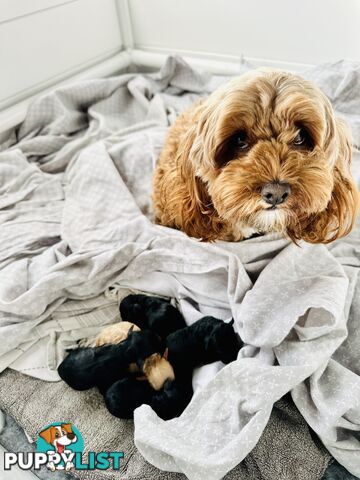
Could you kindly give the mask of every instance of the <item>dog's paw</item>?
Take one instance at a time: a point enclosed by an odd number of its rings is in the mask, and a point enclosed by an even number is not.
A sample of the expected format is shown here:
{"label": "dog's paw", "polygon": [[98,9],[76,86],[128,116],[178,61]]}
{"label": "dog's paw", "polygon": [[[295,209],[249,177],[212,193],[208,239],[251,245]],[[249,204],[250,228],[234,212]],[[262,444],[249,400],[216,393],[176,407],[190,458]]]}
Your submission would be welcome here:
{"label": "dog's paw", "polygon": [[70,471],[73,467],[74,469],[74,464],[71,462],[67,462],[65,468],[66,471]]}
{"label": "dog's paw", "polygon": [[56,468],[54,462],[50,462],[46,465],[48,469],[49,470],[53,472],[57,469]]}

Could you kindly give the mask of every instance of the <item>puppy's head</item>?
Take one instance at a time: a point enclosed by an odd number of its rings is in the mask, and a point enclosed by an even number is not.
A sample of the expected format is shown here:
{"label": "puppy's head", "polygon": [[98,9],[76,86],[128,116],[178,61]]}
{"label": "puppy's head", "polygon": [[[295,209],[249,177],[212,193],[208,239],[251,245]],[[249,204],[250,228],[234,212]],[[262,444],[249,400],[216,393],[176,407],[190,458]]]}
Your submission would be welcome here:
{"label": "puppy's head", "polygon": [[278,71],[255,71],[235,79],[215,92],[205,101],[197,107],[196,115],[197,121],[189,132],[187,157],[194,175],[188,177],[199,214],[214,209],[219,217],[234,228],[247,226],[262,232],[279,231],[286,232],[293,240],[300,239],[315,243],[331,241],[349,232],[355,220],[359,202],[359,195],[351,176],[351,146],[349,136],[342,121],[336,119],[330,103],[324,94],[313,84],[295,75]]}
{"label": "puppy's head", "polygon": [[123,299],[120,304],[120,314],[123,321],[135,322],[144,317],[144,299],[145,295],[134,294],[130,294]]}
{"label": "puppy's head", "polygon": [[142,330],[140,331],[131,331],[129,335],[125,341],[121,345],[127,349],[129,358],[131,362],[135,362],[141,371],[146,358],[150,357],[152,354],[157,353],[163,355],[165,348],[164,344],[160,337],[155,333],[151,331],[147,330]]}
{"label": "puppy's head", "polygon": [[204,317],[208,318],[212,328],[208,333],[204,339],[206,349],[207,353],[213,357],[212,361],[219,360],[226,364],[236,360],[240,349],[243,343],[233,329],[233,321],[229,323],[226,323],[221,320],[215,319],[211,317]]}

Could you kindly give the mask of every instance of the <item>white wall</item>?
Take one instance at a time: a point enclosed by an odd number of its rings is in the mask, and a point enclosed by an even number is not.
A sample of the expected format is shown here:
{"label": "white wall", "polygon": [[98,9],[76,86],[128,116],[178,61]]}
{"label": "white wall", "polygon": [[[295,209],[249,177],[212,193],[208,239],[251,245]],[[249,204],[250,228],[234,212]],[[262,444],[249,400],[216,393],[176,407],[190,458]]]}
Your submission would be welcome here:
{"label": "white wall", "polygon": [[0,134],[20,122],[24,117],[28,103],[36,95],[63,82],[84,78],[114,74],[129,66],[130,61],[141,67],[155,68],[161,66],[168,53],[181,53],[195,67],[219,73],[236,74],[239,69],[239,58],[244,57],[257,65],[272,65],[292,70],[301,69],[304,64],[313,64],[345,58],[360,61],[360,0],[0,0]]}
{"label": "white wall", "polygon": [[0,0],[0,110],[25,98],[36,92],[100,61],[113,55],[122,49],[122,41],[119,27],[115,0]]}
{"label": "white wall", "polygon": [[251,58],[282,62],[311,64],[348,58],[360,61],[360,0],[128,0],[135,48],[156,51],[192,51],[217,55],[244,56]]}

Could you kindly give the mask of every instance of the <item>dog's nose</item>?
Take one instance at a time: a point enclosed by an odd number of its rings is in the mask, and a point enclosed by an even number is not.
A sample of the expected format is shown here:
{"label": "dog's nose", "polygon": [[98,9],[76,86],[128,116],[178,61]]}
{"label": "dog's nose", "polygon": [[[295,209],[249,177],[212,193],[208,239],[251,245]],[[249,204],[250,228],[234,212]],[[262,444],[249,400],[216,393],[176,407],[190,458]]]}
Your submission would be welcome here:
{"label": "dog's nose", "polygon": [[68,435],[67,436],[69,440],[73,440],[75,438],[75,434],[70,432],[66,434]]}
{"label": "dog's nose", "polygon": [[262,188],[261,194],[264,201],[270,205],[275,206],[282,203],[286,201],[291,192],[291,188],[289,184],[285,182],[273,182],[265,184]]}

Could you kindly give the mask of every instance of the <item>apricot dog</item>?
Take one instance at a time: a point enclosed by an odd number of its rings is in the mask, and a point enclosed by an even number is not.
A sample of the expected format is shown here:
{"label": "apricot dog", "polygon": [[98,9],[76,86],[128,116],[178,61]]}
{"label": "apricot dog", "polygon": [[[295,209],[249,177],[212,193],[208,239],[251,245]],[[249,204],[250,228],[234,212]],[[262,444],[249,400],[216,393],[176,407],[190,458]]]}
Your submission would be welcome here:
{"label": "apricot dog", "polygon": [[359,204],[359,195],[351,175],[351,142],[344,122],[336,118],[329,100],[316,86],[298,76],[279,71],[262,71],[257,70],[232,80],[180,116],[170,130],[154,174],[153,199],[156,223],[180,229],[190,236],[207,241],[221,240],[238,241],[257,233],[282,232],[295,241],[301,239],[314,243],[327,243],[347,234],[354,224]]}

